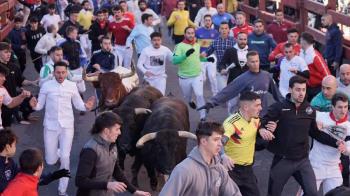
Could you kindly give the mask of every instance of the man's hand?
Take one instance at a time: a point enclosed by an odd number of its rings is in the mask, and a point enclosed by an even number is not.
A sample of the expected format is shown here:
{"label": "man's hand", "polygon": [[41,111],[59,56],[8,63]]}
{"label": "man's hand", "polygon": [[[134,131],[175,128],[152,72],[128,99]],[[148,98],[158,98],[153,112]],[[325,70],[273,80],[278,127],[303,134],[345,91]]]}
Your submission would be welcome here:
{"label": "man's hand", "polygon": [[131,30],[127,25],[125,25],[121,27],[123,28],[123,29],[128,31],[132,31]]}
{"label": "man's hand", "polygon": [[271,132],[273,133],[277,127],[277,123],[273,121],[269,121],[268,124],[265,125],[266,129]]}
{"label": "man's hand", "polygon": [[176,15],[175,18],[175,20],[180,20],[182,18],[178,15]]}
{"label": "man's hand", "polygon": [[3,103],[4,96],[0,96],[0,107]]}
{"label": "man's hand", "polygon": [[206,52],[203,52],[199,55],[204,58],[208,56],[207,55]]}
{"label": "man's hand", "polygon": [[38,102],[36,98],[34,97],[32,97],[29,102],[30,106],[33,108],[35,108],[36,107]]}
{"label": "man's hand", "polygon": [[147,77],[147,78],[155,76],[155,74],[151,73],[153,72],[147,71],[143,74]]}
{"label": "man's hand", "polygon": [[70,178],[71,177],[70,175],[70,171],[66,169],[62,169],[60,170],[56,170],[58,171],[53,172],[51,176],[52,180],[56,180],[62,178],[62,177],[66,177]]}
{"label": "man's hand", "polygon": [[210,109],[215,107],[214,106],[213,104],[208,102],[208,103],[205,104],[205,105],[198,108],[197,107],[197,111],[205,109],[206,109],[208,113]]}
{"label": "man's hand", "polygon": [[106,35],[100,35],[99,37],[98,35],[98,40],[100,40]]}
{"label": "man's hand", "polygon": [[85,106],[88,111],[92,110],[93,107],[96,99],[94,96],[90,96],[92,97],[88,97],[90,98],[86,101]]}
{"label": "man's hand", "polygon": [[93,64],[92,67],[99,71],[100,71],[101,67],[99,64]]}
{"label": "man's hand", "polygon": [[321,122],[317,122],[317,126],[320,131],[323,127],[323,123]]}
{"label": "man's hand", "polygon": [[192,49],[187,50],[185,56],[186,54],[186,57],[190,56],[191,54],[195,52],[195,49],[191,48]]}
{"label": "man's hand", "polygon": [[30,91],[24,90],[23,89],[20,95],[22,99],[23,97],[23,99],[31,96],[31,95]]}
{"label": "man's hand", "polygon": [[214,57],[208,57],[207,60],[209,62],[214,63],[215,60]]}
{"label": "man's hand", "polygon": [[122,182],[119,182],[116,181],[112,182],[108,182],[107,185],[107,189],[110,190],[111,190],[117,193],[121,193],[126,191],[127,186]]}
{"label": "man's hand", "polygon": [[26,45],[21,45],[20,48],[22,49],[26,49]]}
{"label": "man's hand", "polygon": [[273,135],[274,134],[264,128],[260,128],[262,129],[259,129],[259,133],[261,137],[265,140],[270,141],[274,139],[276,137]]}
{"label": "man's hand", "polygon": [[339,64],[337,62],[333,62],[331,65],[331,67],[335,68],[339,68],[338,67]]}
{"label": "man's hand", "polygon": [[288,70],[293,73],[296,74],[297,74],[298,70],[296,67],[289,67],[289,69]]}
{"label": "man's hand", "polygon": [[346,146],[344,141],[338,141],[337,143],[338,147],[338,151],[342,153],[345,153],[346,151]]}
{"label": "man's hand", "polygon": [[221,161],[223,166],[229,171],[233,169],[234,167],[234,160],[229,157],[225,154],[224,153],[221,157],[222,161]]}
{"label": "man's hand", "polygon": [[227,75],[227,73],[228,73],[226,69],[222,69],[220,72],[221,75]]}
{"label": "man's hand", "polygon": [[277,58],[277,60],[283,56],[283,54],[281,52],[279,55],[278,53],[275,57],[276,60]]}
{"label": "man's hand", "polygon": [[134,192],[134,195],[137,196],[150,196],[152,195],[148,192],[146,192],[139,190],[138,190]]}

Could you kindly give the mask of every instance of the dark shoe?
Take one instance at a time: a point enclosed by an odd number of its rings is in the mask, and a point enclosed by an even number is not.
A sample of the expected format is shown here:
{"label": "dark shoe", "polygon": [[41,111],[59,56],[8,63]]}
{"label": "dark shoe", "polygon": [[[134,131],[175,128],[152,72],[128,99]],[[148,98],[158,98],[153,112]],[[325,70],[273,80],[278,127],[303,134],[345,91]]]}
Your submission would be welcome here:
{"label": "dark shoe", "polygon": [[194,101],[190,101],[192,102],[189,102],[189,106],[193,109],[196,109],[197,107],[195,102]]}

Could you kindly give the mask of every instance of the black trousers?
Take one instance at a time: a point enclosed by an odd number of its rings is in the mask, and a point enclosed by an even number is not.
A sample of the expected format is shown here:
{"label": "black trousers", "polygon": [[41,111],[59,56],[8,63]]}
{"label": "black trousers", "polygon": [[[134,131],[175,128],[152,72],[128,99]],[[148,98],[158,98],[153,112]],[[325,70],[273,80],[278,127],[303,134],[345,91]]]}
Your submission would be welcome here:
{"label": "black trousers", "polygon": [[183,41],[184,39],[184,35],[173,35],[173,39],[175,43],[176,44],[177,44]]}
{"label": "black trousers", "polygon": [[42,64],[42,60],[41,56],[43,56],[33,51],[32,51],[30,52],[31,56],[34,66],[35,70],[39,73],[40,73],[40,70],[43,65]]}
{"label": "black trousers", "polygon": [[257,183],[257,179],[254,173],[251,165],[247,166],[237,165],[235,165],[234,169],[228,172],[230,176],[238,186],[242,194],[242,196],[259,196],[260,194]]}
{"label": "black trousers", "polygon": [[327,65],[332,75],[336,77],[336,73],[338,68],[339,70],[339,66],[342,65],[342,62],[340,62],[338,67],[334,67],[330,65],[332,65],[334,61],[332,60],[327,59]]}
{"label": "black trousers", "polygon": [[18,61],[20,65],[21,72],[23,73],[24,69],[25,71],[26,61],[26,54],[25,50],[14,50],[14,52],[18,59]]}
{"label": "black trousers", "polygon": [[349,187],[349,173],[350,175],[349,168],[349,164],[350,164],[349,160],[349,156],[346,156],[342,154],[340,160],[341,160],[342,168],[343,185],[347,187]]}
{"label": "black trousers", "polygon": [[316,196],[318,195],[317,191],[316,180],[314,172],[308,158],[304,158],[299,160],[291,160],[283,158],[278,156],[274,156],[270,171],[268,191],[268,196],[280,196],[283,190],[283,189],[289,178],[293,176],[295,179],[301,186],[304,192],[304,196]]}

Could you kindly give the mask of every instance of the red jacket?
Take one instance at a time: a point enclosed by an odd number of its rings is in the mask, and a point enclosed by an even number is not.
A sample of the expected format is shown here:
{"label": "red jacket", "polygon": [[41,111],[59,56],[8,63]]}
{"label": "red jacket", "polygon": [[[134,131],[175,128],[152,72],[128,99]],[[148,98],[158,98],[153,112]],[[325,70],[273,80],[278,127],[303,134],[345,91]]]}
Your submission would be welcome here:
{"label": "red jacket", "polygon": [[244,32],[248,35],[249,34],[253,31],[253,27],[249,25],[246,22],[244,25],[240,27],[238,26],[233,27],[231,30],[230,34],[236,39],[238,35],[238,33],[243,32]]}
{"label": "red jacket", "polygon": [[[276,59],[275,57],[279,54],[283,54],[284,56],[284,47],[287,42],[283,42],[278,44],[277,45],[275,48],[270,54],[268,58],[269,61],[275,61]],[[296,43],[293,47],[294,51],[296,55],[299,55],[301,48],[300,44]]]}
{"label": "red jacket", "polygon": [[290,23],[283,22],[280,24],[276,22],[273,22],[267,26],[267,33],[272,34],[273,39],[277,42],[275,43],[281,43],[287,41],[287,30],[293,27],[291,26],[293,25],[288,24]]}
{"label": "red jacket", "polygon": [[307,64],[309,69],[310,77],[308,81],[308,86],[311,87],[316,87],[321,86],[322,81],[325,76],[330,75],[330,72],[326,63],[324,59],[320,53],[315,49],[311,45],[307,50],[303,50],[300,52],[300,56],[304,59]]}
{"label": "red jacket", "polygon": [[31,175],[19,172],[16,176],[9,184],[2,194],[0,195],[3,196],[38,196],[38,186],[39,178],[36,176]]}

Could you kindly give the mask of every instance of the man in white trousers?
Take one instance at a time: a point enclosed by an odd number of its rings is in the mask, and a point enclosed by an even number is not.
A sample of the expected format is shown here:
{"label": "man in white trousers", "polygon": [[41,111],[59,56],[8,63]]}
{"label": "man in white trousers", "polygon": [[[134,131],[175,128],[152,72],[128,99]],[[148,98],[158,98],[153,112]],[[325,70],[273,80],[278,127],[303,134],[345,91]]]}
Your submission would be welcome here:
{"label": "man in white trousers", "polygon": [[[48,165],[54,165],[60,158],[60,168],[69,170],[70,166],[70,153],[72,145],[74,133],[74,118],[72,106],[72,102],[76,109],[83,111],[91,110],[94,107],[95,97],[90,97],[85,104],[79,94],[76,84],[66,79],[68,74],[67,64],[64,62],[59,62],[54,64],[54,80],[50,80],[44,83],[40,90],[38,100],[34,97],[30,100],[30,104],[33,109],[37,111],[43,109],[45,104],[44,131],[45,159]],[[62,178],[59,180],[58,195],[68,195],[66,194],[69,178]]]}
{"label": "man in white trousers", "polygon": [[[178,70],[179,84],[181,88],[183,95],[185,99],[189,104],[192,109],[196,109],[197,105],[202,106],[205,102],[203,94],[203,79],[201,67],[201,62],[214,62],[214,58],[212,57],[205,58],[200,56],[200,45],[196,42],[195,35],[195,29],[192,27],[188,27],[185,29],[184,40],[176,45],[173,58],[172,63],[178,66]],[[199,111],[200,115],[200,120],[205,122],[206,118],[206,111],[204,110]],[[196,99],[196,103],[192,101],[192,91],[194,92]]]}
{"label": "man in white trousers", "polygon": [[166,61],[171,61],[173,55],[169,48],[162,45],[162,37],[161,33],[157,32],[153,32],[150,36],[152,45],[147,47],[143,49],[138,60],[137,67],[142,72],[144,76],[144,80],[148,82],[152,86],[156,88],[165,96],[166,84],[166,80],[167,76],[165,72],[166,68]]}

